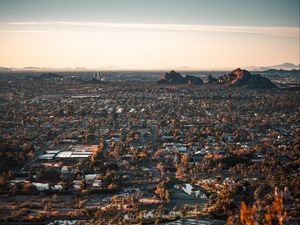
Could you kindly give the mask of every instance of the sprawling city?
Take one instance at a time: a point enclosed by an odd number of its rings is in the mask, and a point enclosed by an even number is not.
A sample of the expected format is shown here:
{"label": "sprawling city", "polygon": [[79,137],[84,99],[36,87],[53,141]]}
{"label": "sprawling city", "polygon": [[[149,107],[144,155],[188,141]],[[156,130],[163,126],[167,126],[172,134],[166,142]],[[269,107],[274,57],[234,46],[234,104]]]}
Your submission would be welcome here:
{"label": "sprawling city", "polygon": [[[233,0],[216,1],[200,0],[147,2],[130,0],[122,1],[70,1],[2,0],[0,4],[0,113],[0,225],[135,225],[278,225],[300,225],[300,71],[299,0],[282,1],[276,0],[245,2],[236,5],[236,15],[228,15],[224,10],[233,7]],[[256,13],[258,17],[244,18],[241,8]],[[214,7],[219,14],[209,14]],[[260,11],[268,6],[269,12]]]}
{"label": "sprawling city", "polygon": [[[2,222],[20,221],[39,222],[49,221],[53,224],[64,224],[64,220],[95,224],[157,224],[191,218],[206,224],[239,224],[241,212],[247,218],[254,207],[257,221],[287,220],[291,225],[299,222],[299,205],[300,97],[299,93],[300,76],[275,78],[275,83],[259,75],[254,75],[245,70],[238,69],[217,79],[212,76],[201,78],[189,75],[189,82],[179,73],[171,71],[159,76],[144,74],[122,75],[125,80],[119,80],[116,73],[85,73],[73,76],[45,73],[36,76],[20,75],[10,76],[10,80],[1,80],[1,167],[2,175],[0,181],[1,199],[0,210]],[[252,77],[256,77],[257,87],[251,84]],[[244,201],[248,205],[242,212],[241,205]]]}

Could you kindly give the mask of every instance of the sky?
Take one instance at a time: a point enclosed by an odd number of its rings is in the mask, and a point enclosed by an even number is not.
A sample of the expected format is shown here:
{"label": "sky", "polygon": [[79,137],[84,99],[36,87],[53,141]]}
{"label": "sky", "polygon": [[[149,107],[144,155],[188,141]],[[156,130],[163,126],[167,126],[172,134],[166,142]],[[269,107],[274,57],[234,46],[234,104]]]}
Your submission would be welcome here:
{"label": "sky", "polygon": [[299,0],[147,0],[29,0],[0,0],[0,66],[20,68],[30,66],[38,67],[69,68],[83,67],[88,68],[126,70],[184,69],[188,70],[209,69],[230,69],[238,67],[267,66],[288,62],[298,64],[300,60]]}

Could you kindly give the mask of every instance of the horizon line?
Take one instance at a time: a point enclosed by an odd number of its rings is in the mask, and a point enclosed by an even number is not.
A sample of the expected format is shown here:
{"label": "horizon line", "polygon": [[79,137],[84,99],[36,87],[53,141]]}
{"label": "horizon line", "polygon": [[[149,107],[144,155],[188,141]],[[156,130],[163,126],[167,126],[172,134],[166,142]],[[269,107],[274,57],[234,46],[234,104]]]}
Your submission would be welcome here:
{"label": "horizon line", "polygon": [[[88,72],[95,71],[117,71],[115,72],[121,71],[119,72],[125,71],[123,72],[129,71],[146,71],[150,72],[151,71],[156,72],[168,71],[173,70],[186,72],[209,71],[230,71],[239,68],[245,69],[251,71],[261,71],[271,69],[278,66],[282,65],[287,63],[282,63],[282,64],[266,66],[247,66],[229,67],[201,68],[194,68],[186,66],[179,67],[173,66],[175,67],[157,68],[133,68],[109,67],[74,67],[45,67],[33,66],[15,67],[11,67],[1,66],[0,64],[0,68],[2,68],[14,71],[84,71]],[[300,64],[289,63],[295,66],[296,66],[300,67]],[[295,70],[293,69],[284,69],[287,70]],[[0,70],[0,72],[4,71],[6,70]]]}

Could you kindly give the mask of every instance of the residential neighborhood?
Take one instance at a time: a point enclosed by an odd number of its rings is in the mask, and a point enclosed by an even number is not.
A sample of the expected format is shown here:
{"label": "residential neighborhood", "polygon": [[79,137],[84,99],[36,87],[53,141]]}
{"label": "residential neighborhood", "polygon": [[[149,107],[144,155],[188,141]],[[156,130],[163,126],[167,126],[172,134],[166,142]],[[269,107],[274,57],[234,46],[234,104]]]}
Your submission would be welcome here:
{"label": "residential neighborhood", "polygon": [[[257,220],[266,222],[265,215],[269,212],[273,221],[281,217],[290,224],[299,224],[299,196],[300,96],[298,92],[283,89],[267,90],[220,86],[213,84],[192,85],[188,84],[155,84],[155,80],[145,81],[136,77],[135,81],[115,81],[113,75],[104,79],[97,73],[98,82],[85,82],[82,78],[63,77],[51,75],[44,79],[27,78],[1,81],[0,108],[1,121],[0,202],[0,224],[10,224],[16,221],[40,224],[174,224],[179,220],[186,220],[185,224],[240,224],[240,214],[252,206],[257,208],[256,213]],[[282,206],[276,216],[272,215],[272,202],[282,201]]]}

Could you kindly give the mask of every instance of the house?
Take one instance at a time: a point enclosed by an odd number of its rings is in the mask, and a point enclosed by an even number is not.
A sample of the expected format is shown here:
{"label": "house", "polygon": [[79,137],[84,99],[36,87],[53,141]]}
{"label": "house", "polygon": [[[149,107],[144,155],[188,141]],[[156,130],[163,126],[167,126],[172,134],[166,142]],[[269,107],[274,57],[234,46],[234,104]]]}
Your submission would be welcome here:
{"label": "house", "polygon": [[48,153],[41,155],[37,158],[41,161],[50,161],[54,159],[55,155],[56,154],[46,154]]}
{"label": "house", "polygon": [[100,174],[89,174],[85,175],[85,178],[83,178],[87,181],[92,181],[96,179],[99,175]]}
{"label": "house", "polygon": [[207,199],[207,198],[206,194],[201,191],[200,188],[196,187],[191,184],[187,183],[183,183],[185,184],[174,185],[174,188],[184,191],[186,193],[191,196],[198,197],[202,199]]}
{"label": "house", "polygon": [[102,180],[97,180],[97,179],[93,181],[92,187],[95,188],[101,188]]}
{"label": "house", "polygon": [[38,190],[40,191],[49,190],[49,184],[47,183],[42,183],[34,182],[32,183],[37,189]]}

